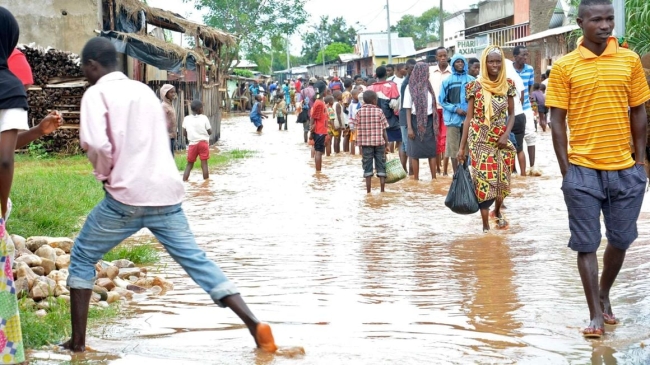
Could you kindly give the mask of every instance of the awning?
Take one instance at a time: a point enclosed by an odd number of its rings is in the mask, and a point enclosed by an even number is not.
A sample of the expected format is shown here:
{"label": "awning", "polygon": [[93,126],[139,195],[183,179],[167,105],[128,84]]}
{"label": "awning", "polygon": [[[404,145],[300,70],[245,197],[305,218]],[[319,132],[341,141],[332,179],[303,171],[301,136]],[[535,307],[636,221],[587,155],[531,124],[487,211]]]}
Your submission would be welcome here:
{"label": "awning", "polygon": [[196,63],[205,63],[205,57],[198,56],[191,51],[171,43],[167,43],[154,37],[129,33],[124,33],[112,31],[101,31],[100,36],[106,38],[111,41],[116,48],[117,52],[126,54],[147,64],[162,70],[171,71],[177,73],[183,68],[192,71],[196,70]]}
{"label": "awning", "polygon": [[508,44],[512,44],[517,43],[528,42],[541,39],[548,37],[566,33],[579,29],[578,25],[573,24],[569,25],[551,29],[528,36],[521,38],[505,43]]}

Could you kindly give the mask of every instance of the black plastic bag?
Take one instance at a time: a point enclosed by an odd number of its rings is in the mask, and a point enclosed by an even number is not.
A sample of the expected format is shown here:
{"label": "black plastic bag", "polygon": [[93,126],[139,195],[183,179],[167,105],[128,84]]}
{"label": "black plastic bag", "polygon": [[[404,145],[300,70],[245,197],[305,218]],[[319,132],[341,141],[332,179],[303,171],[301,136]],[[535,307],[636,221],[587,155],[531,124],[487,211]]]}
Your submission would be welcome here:
{"label": "black plastic bag", "polygon": [[459,164],[459,165],[453,177],[453,180],[445,201],[445,205],[457,214],[472,214],[479,211],[479,205],[472,179],[466,163]]}

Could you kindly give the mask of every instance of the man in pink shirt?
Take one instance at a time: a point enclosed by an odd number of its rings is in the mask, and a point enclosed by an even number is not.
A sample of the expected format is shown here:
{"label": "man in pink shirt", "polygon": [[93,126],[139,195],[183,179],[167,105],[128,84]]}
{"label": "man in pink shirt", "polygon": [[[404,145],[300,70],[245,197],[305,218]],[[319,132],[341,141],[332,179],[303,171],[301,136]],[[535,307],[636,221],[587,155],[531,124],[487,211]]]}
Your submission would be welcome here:
{"label": "man in pink shirt", "polygon": [[89,302],[96,277],[94,266],[109,250],[143,228],[148,228],[166,249],[175,261],[181,265],[192,279],[208,293],[217,305],[230,308],[243,320],[259,347],[268,352],[277,351],[269,325],[259,322],[242,299],[236,286],[229,281],[220,268],[206,257],[205,252],[198,247],[181,205],[184,195],[184,189],[169,148],[165,117],[159,101],[151,89],[144,84],[129,79],[117,69],[117,53],[111,42],[102,37],[89,40],[82,52],[82,69],[92,87],[87,90],[82,99],[81,112],[80,142],[93,166],[96,178],[104,184],[105,198],[89,214],[71,252],[71,262],[67,284],[70,288],[72,337],[62,346],[75,352],[85,352],[85,339]]}

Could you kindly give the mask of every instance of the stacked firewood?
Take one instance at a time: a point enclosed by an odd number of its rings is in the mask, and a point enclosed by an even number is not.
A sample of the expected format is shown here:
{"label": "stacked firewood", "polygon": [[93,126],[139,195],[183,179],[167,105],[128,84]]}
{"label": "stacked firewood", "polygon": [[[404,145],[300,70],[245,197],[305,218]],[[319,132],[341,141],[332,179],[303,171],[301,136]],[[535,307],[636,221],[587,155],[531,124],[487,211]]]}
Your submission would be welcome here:
{"label": "stacked firewood", "polygon": [[78,55],[53,49],[45,49],[38,47],[24,45],[19,48],[25,55],[32,69],[34,84],[41,86],[50,83],[51,79],[64,77],[67,78],[82,77],[83,75],[80,66],[80,59]]}
{"label": "stacked firewood", "polygon": [[77,55],[52,49],[46,49],[30,46],[20,46],[21,50],[25,55],[32,69],[34,84],[27,92],[29,105],[29,123],[30,127],[36,126],[48,113],[54,110],[60,111],[64,119],[64,125],[57,131],[34,142],[50,152],[69,154],[75,154],[81,151],[79,144],[79,124],[81,99],[86,88],[82,78],[82,73]]}

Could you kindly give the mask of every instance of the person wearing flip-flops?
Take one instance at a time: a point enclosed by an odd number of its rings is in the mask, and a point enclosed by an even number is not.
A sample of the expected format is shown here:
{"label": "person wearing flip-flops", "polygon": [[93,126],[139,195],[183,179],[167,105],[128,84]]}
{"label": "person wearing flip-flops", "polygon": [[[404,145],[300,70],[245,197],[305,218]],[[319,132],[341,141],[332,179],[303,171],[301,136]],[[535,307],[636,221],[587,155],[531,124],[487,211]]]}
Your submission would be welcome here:
{"label": "person wearing flip-flops", "polygon": [[[614,8],[609,0],[582,0],[579,7],[577,22],[583,32],[583,37],[578,40],[578,48],[554,63],[548,86],[546,105],[551,107],[552,134],[554,147],[563,178],[562,189],[568,213],[571,236],[568,247],[577,252],[577,263],[590,314],[590,323],[581,333],[588,338],[601,338],[605,333],[605,325],[618,325],[620,320],[614,315],[610,301],[610,291],[624,262],[626,251],[638,236],[637,223],[645,192],[646,174],[644,167],[647,131],[647,118],[644,103],[650,99],[650,93],[638,54],[619,46],[617,38],[611,36],[614,26]],[[597,253],[601,240],[600,219],[602,210],[608,243],[603,258],[603,270],[600,280]],[[630,152],[629,140],[630,130],[634,144],[634,160]],[[570,132],[567,139],[567,125]]]}

